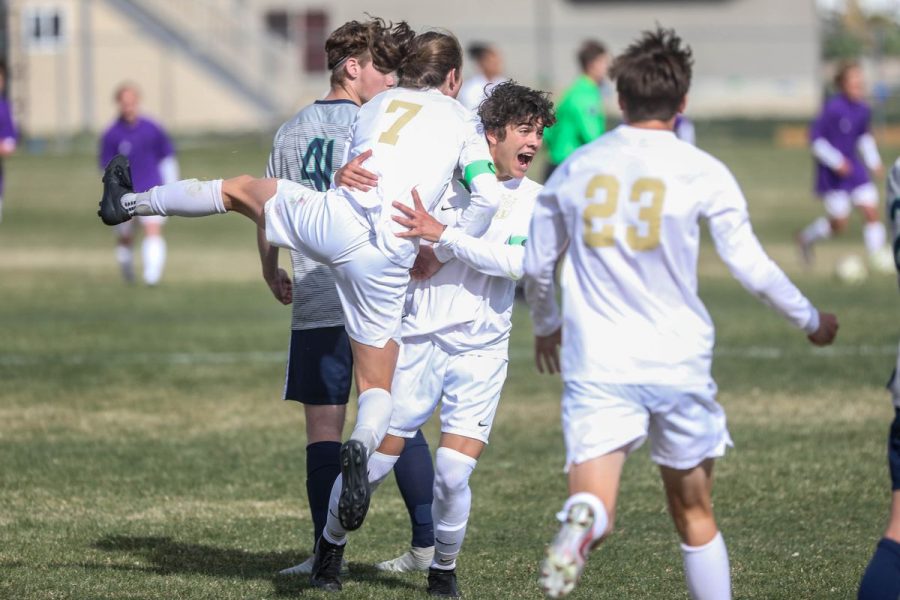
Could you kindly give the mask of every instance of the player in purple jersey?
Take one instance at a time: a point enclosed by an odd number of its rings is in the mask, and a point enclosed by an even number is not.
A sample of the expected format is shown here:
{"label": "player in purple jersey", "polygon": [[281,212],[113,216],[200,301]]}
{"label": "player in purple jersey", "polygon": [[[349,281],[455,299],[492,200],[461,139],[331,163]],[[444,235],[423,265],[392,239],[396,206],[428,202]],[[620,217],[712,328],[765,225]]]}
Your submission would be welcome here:
{"label": "player in purple jersey", "polygon": [[[6,97],[6,67],[0,62],[0,159],[4,158],[10,155],[15,151],[18,139],[18,132],[12,118],[11,109],[10,105]],[[4,186],[4,182],[2,162],[0,162],[0,221],[2,221],[2,217]]]}
{"label": "player in purple jersey", "polygon": [[[179,169],[173,145],[169,137],[160,125],[140,114],[140,96],[138,88],[133,83],[124,83],[117,88],[115,95],[119,115],[102,136],[99,155],[99,164],[101,171],[116,154],[126,155],[130,162],[135,190],[146,190],[158,185],[179,180]],[[139,217],[144,233],[142,246],[143,278],[148,286],[159,284],[165,263],[166,245],[161,231],[166,217],[152,216]],[[131,221],[116,226],[117,240],[116,256],[124,279],[129,282],[134,280],[132,247],[133,229]]]}
{"label": "player in purple jersey", "polygon": [[873,266],[879,270],[891,270],[892,263],[885,247],[885,228],[878,215],[878,192],[869,175],[870,170],[879,178],[884,171],[874,138],[870,132],[871,110],[865,102],[865,84],[861,68],[857,63],[847,62],[839,68],[834,82],[839,92],[827,100],[821,112],[812,124],[810,132],[811,150],[816,161],[815,192],[822,199],[827,216],[816,219],[796,236],[804,259],[808,264],[812,259],[812,247],[817,242],[840,233],[846,228],[853,205],[857,207],[865,221],[863,232],[865,246]]}

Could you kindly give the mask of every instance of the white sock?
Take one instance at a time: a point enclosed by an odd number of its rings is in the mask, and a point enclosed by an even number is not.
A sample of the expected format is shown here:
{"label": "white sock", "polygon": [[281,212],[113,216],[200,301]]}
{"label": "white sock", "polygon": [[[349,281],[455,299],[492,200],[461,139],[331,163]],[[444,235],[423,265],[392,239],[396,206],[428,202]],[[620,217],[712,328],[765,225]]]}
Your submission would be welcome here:
{"label": "white sock", "polygon": [[886,237],[885,225],[879,221],[876,222],[866,223],[863,228],[863,234],[864,242],[867,252],[871,255],[876,253],[885,245]]}
{"label": "white sock", "polygon": [[595,541],[601,538],[605,535],[609,522],[608,514],[602,501],[596,495],[586,492],[579,492],[569,497],[566,501],[562,510],[557,514],[557,518],[562,524],[566,521],[569,510],[574,504],[586,504],[591,507],[594,518],[594,524],[592,530],[592,540]]}
{"label": "white sock", "polygon": [[450,448],[441,447],[436,451],[435,464],[434,498],[432,506],[435,540],[435,553],[431,567],[447,570],[455,568],[456,560],[465,536],[466,527],[471,507],[471,490],[469,486],[469,479],[477,463],[477,460]]}
{"label": "white sock", "polygon": [[133,281],[134,277],[133,262],[133,252],[131,246],[123,244],[117,244],[115,252],[116,256],[116,259],[121,271],[123,279],[129,282]]}
{"label": "white sock", "polygon": [[703,546],[693,547],[681,544],[686,582],[691,596],[695,600],[731,600],[731,588],[730,571],[727,550],[721,533],[717,532],[716,536],[709,542]]}
{"label": "white sock", "polygon": [[831,237],[832,229],[830,223],[826,217],[819,217],[806,227],[801,233],[801,240],[806,244],[812,244],[818,241]]}
{"label": "white sock", "polygon": [[362,442],[366,448],[369,456],[379,447],[388,430],[393,406],[391,395],[388,391],[380,388],[372,388],[360,394],[358,400],[358,411],[355,426],[349,438]]}
{"label": "white sock", "polygon": [[399,456],[388,455],[376,451],[368,458],[368,479],[370,486],[371,493],[373,493],[388,476],[399,458]]}
{"label": "white sock", "polygon": [[143,276],[146,284],[150,285],[154,285],[158,284],[161,278],[166,258],[166,243],[162,236],[155,235],[153,236],[145,236],[142,243]]}
{"label": "white sock", "polygon": [[[342,475],[338,475],[332,488],[329,500],[328,513],[323,534],[326,540],[333,544],[342,545],[346,543],[347,530],[341,525],[338,515],[338,506],[342,482]],[[391,472],[399,457],[385,454],[378,452],[373,452],[368,460],[368,478],[370,486],[370,493],[374,494],[375,491]]]}
{"label": "white sock", "polygon": [[130,202],[135,202],[134,213],[143,216],[150,215],[196,217],[227,213],[222,196],[222,180],[202,181],[190,179],[154,187],[148,191],[132,195],[126,193],[121,200],[122,205],[127,208]]}
{"label": "white sock", "polygon": [[326,524],[322,536],[329,542],[333,544],[342,545],[346,544],[347,531],[340,522],[338,515],[338,506],[342,482],[342,475],[339,474],[334,483],[330,494]]}

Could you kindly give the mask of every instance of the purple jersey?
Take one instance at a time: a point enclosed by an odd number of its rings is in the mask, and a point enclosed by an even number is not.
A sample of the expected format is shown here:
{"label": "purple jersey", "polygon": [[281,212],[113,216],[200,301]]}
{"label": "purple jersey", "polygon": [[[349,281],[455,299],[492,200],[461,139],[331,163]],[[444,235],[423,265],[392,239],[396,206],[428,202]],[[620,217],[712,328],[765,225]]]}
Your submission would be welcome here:
{"label": "purple jersey", "polygon": [[[0,141],[4,141],[10,139],[18,141],[18,132],[12,117],[11,108],[7,99],[0,97]],[[4,186],[4,180],[2,166],[0,164],[0,194],[2,194]]]}
{"label": "purple jersey", "polygon": [[135,192],[142,192],[162,183],[158,164],[166,157],[173,156],[175,152],[172,142],[161,126],[146,118],[140,116],[134,124],[130,124],[121,119],[116,120],[106,131],[101,140],[99,162],[101,170],[117,154],[125,155],[130,163]]}
{"label": "purple jersey", "polygon": [[848,176],[842,177],[826,165],[816,161],[816,175],[815,190],[817,194],[822,195],[830,191],[850,191],[870,181],[868,172],[859,154],[858,145],[860,138],[869,131],[871,113],[869,107],[864,103],[852,101],[841,93],[827,100],[819,116],[813,121],[810,132],[810,142],[822,138],[841,153],[851,163],[852,169]]}

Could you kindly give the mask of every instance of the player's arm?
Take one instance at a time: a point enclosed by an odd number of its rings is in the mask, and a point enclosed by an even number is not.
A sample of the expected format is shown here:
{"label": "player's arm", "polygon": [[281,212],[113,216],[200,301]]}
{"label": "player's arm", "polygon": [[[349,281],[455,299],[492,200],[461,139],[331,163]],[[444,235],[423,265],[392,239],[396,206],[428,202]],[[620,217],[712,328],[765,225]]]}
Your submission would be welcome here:
{"label": "player's arm", "polygon": [[818,345],[827,345],[833,341],[837,328],[837,322],[834,315],[819,312],[763,250],[752,229],[744,197],[732,176],[727,171],[720,174],[711,189],[710,200],[705,211],[711,235],[718,253],[736,279],[750,292],[779,313],[795,326],[805,331],[812,342]]}
{"label": "player's arm", "polygon": [[825,136],[826,124],[828,117],[827,111],[823,111],[812,124],[810,131],[810,145],[813,156],[819,162],[843,177],[849,174],[851,167],[849,162],[842,152],[832,145]]}
{"label": "player's arm", "polygon": [[110,135],[107,133],[101,138],[98,159],[98,165],[101,173],[109,162],[118,152],[114,141]]}
{"label": "player's arm", "polygon": [[505,278],[516,281],[522,278],[524,274],[524,263],[526,236],[512,236],[507,243],[490,242],[467,234],[456,228],[447,228],[439,239],[437,247],[447,251],[452,257],[457,259],[479,272],[492,276]]}
{"label": "player's arm", "polygon": [[0,156],[6,157],[15,152],[17,146],[18,136],[18,132],[12,117],[11,111],[8,104],[4,103],[2,113],[0,116]]}
{"label": "player's arm", "polygon": [[857,149],[862,157],[864,162],[869,170],[879,176],[883,175],[883,167],[881,158],[876,141],[871,132],[870,125],[870,115],[867,114],[864,133],[860,136],[857,142]]}
{"label": "player's arm", "polygon": [[[278,247],[270,244],[267,238],[265,229],[257,227],[257,244],[260,258],[263,277],[276,299],[284,305],[292,303],[292,283],[290,277],[285,270],[279,267],[279,254]],[[266,170],[266,177],[275,177],[280,167],[276,166],[278,152],[277,144],[273,144],[269,157]]]}
{"label": "player's arm", "polygon": [[484,234],[499,206],[503,191],[502,185],[497,181],[495,169],[481,123],[474,116],[465,123],[467,128],[459,158],[459,166],[466,186],[470,191],[470,203],[462,212],[455,227],[472,236],[479,237]]}
{"label": "player's arm", "polygon": [[579,96],[575,108],[572,115],[575,121],[576,129],[581,142],[579,146],[590,142],[598,138],[603,134],[605,125],[605,117],[598,113],[599,109],[588,96]]}
{"label": "player's arm", "polygon": [[560,345],[562,320],[556,298],[554,275],[558,259],[568,243],[568,234],[555,192],[548,185],[538,198],[529,231],[529,243],[525,246],[524,259],[524,285],[526,300],[530,306],[535,336],[535,360],[539,372],[559,373],[558,345]]}

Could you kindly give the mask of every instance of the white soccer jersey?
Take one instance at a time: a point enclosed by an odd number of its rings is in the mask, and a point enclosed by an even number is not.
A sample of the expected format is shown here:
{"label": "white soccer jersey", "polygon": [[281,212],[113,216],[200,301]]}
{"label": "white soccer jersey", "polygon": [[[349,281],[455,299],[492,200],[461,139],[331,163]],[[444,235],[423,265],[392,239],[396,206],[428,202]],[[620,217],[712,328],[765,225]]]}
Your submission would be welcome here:
{"label": "white soccer jersey", "polygon": [[[621,126],[575,153],[558,168],[539,197],[526,248],[526,296],[531,304],[536,334],[547,335],[562,325],[562,371],[564,379],[613,383],[679,385],[709,382],[714,335],[712,322],[697,293],[697,261],[700,237],[699,220],[706,217],[718,253],[742,285],[807,333],[818,329],[818,312],[768,257],[753,234],[744,197],[729,170],[718,160],[674,136],[673,132]],[[563,316],[559,317],[553,286],[554,265],[565,244],[567,264],[562,270]]]}
{"label": "white soccer jersey", "polygon": [[401,214],[391,207],[392,202],[399,201],[412,206],[411,189],[416,188],[425,207],[430,210],[437,204],[448,185],[456,168],[460,168],[472,190],[471,202],[460,218],[459,227],[468,233],[477,236],[484,233],[499,202],[501,191],[493,171],[491,158],[481,125],[460,103],[435,89],[419,90],[397,88],[380,93],[362,107],[352,127],[347,159],[351,159],[371,148],[374,154],[363,166],[379,177],[378,185],[368,192],[339,188],[376,232],[376,243],[384,254],[398,265],[412,267],[419,241],[395,237],[394,233],[407,230],[391,220],[391,216]]}
{"label": "white soccer jersey", "polygon": [[[516,281],[523,276],[525,244],[537,196],[542,186],[527,178],[502,182],[503,192],[500,206],[483,236],[475,238],[454,227],[447,227],[435,249],[440,254],[442,250],[450,259],[430,280],[410,282],[402,331],[403,338],[427,335],[446,352],[453,354],[469,352],[506,358],[513,310]],[[446,225],[454,225],[460,212],[469,204],[469,192],[455,179],[434,211],[436,218]]]}

